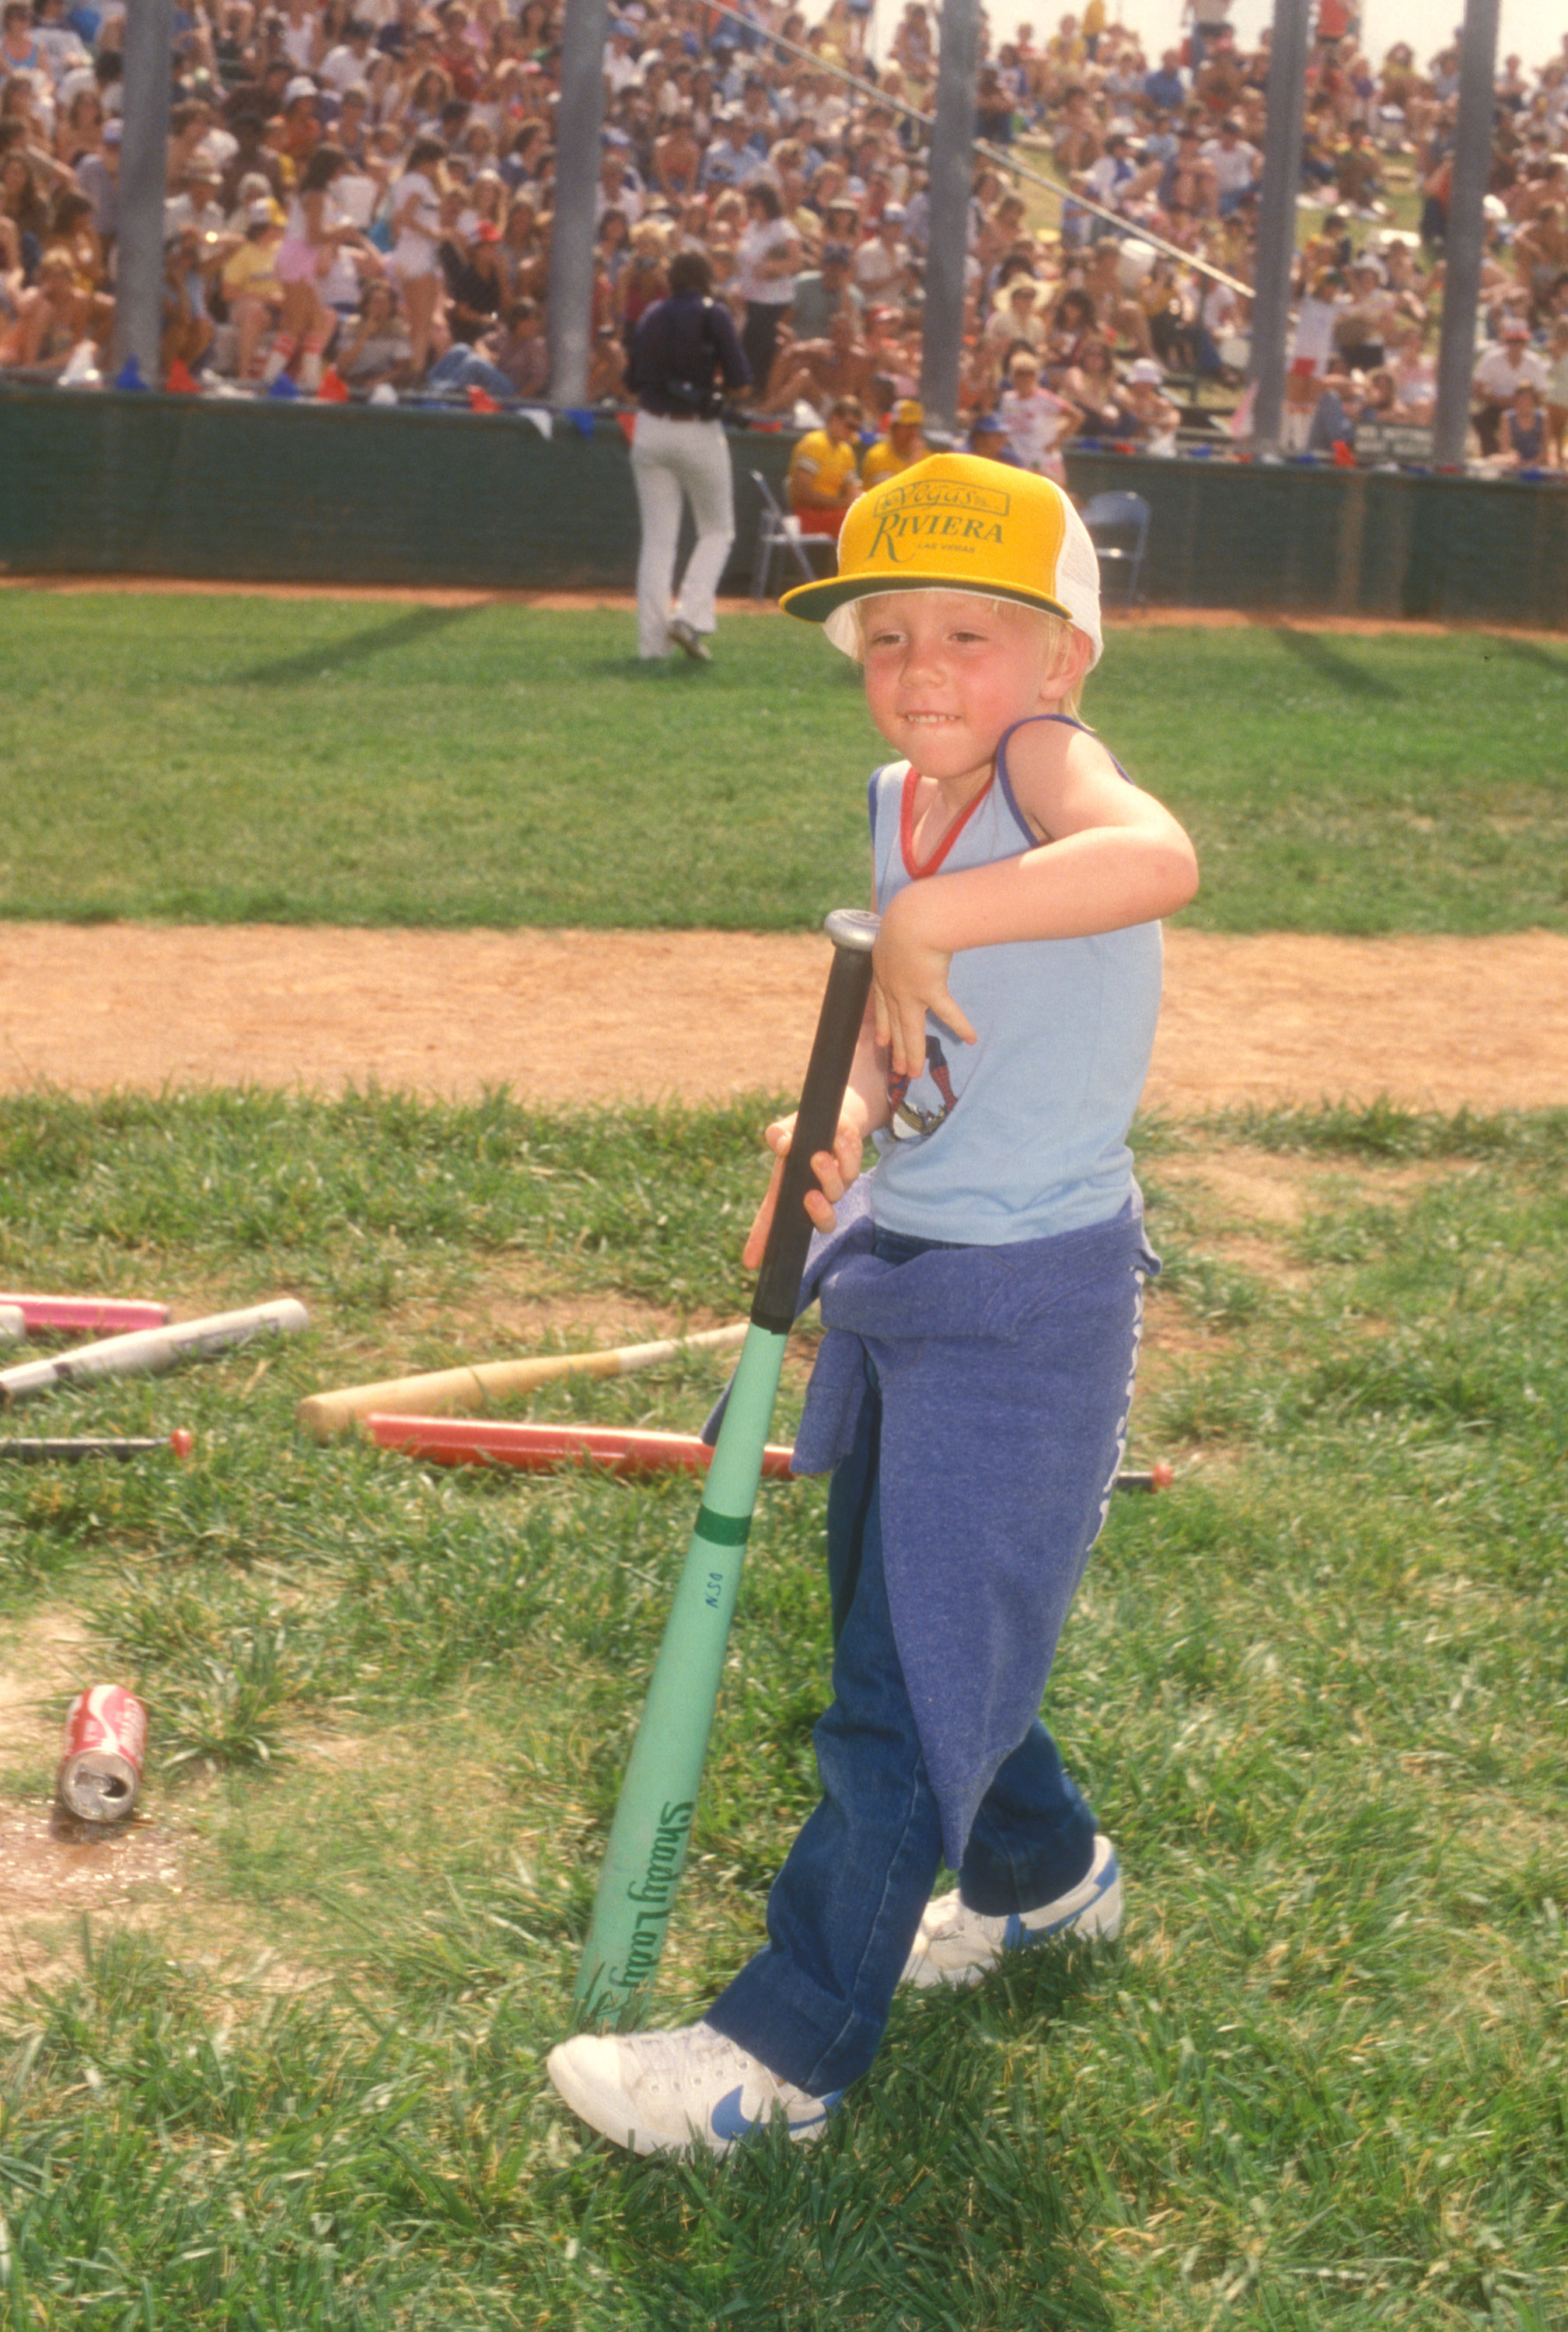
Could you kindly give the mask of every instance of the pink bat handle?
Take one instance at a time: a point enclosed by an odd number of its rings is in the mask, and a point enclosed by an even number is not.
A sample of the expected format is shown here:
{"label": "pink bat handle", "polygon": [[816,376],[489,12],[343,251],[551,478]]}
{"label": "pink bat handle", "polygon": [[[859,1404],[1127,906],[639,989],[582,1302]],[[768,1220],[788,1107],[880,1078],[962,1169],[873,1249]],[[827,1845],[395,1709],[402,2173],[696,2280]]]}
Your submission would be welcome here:
{"label": "pink bat handle", "polygon": [[20,1310],[29,1334],[65,1332],[89,1334],[129,1333],[163,1326],[170,1320],[170,1307],[151,1301],[47,1295],[36,1294],[0,1294],[0,1306]]}

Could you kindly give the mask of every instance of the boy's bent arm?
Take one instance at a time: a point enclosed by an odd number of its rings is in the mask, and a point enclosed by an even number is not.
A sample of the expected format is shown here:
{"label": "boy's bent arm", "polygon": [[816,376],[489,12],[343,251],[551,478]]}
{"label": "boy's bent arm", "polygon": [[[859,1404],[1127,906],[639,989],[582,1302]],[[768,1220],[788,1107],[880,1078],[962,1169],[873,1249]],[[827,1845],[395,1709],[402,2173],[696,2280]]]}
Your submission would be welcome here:
{"label": "boy's bent arm", "polygon": [[1056,730],[1053,736],[1020,731],[1010,757],[1013,797],[1043,839],[1035,848],[984,866],[927,877],[901,891],[885,913],[874,955],[874,1010],[895,1071],[915,1074],[924,1062],[926,1012],[932,1011],[965,1041],[974,1042],[974,1031],[947,990],[949,960],[961,950],[1023,941],[1077,938],[1129,927],[1174,913],[1192,897],[1198,886],[1197,855],[1182,827],[1156,798],[1125,781],[1100,744],[1085,732]]}

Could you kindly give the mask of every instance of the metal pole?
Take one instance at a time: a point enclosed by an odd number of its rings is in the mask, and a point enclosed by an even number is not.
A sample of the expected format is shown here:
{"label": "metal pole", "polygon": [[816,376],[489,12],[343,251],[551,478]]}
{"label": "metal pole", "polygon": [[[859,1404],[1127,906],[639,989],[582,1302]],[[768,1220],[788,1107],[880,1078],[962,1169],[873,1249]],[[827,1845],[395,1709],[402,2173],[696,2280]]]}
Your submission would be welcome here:
{"label": "metal pole", "polygon": [[924,279],[922,376],[922,397],[927,416],[937,428],[956,429],[962,345],[969,214],[971,196],[978,46],[977,0],[943,0],[941,15],[937,92],[930,152],[930,230]]}
{"label": "metal pole", "polygon": [[1433,459],[1440,467],[1463,465],[1470,413],[1477,311],[1485,235],[1483,205],[1490,170],[1495,110],[1495,65],[1500,0],[1467,0],[1462,37],[1458,119],[1445,241],[1445,272],[1434,425]]}
{"label": "metal pole", "polygon": [[1249,370],[1255,385],[1252,431],[1254,446],[1276,450],[1281,439],[1290,313],[1291,277],[1296,244],[1311,0],[1275,0],[1267,92],[1267,129],[1260,194]]}
{"label": "metal pole", "polygon": [[550,363],[550,402],[558,407],[581,406],[587,399],[594,259],[596,196],[598,186],[605,92],[603,62],[608,25],[608,0],[566,0],[562,28],[561,75],[556,129],[554,199],[548,282],[548,336]]}
{"label": "metal pole", "polygon": [[167,186],[174,0],[128,0],[124,35],[122,135],[119,184],[113,362],[116,372],[132,355],[148,387],[161,383],[164,212]]}

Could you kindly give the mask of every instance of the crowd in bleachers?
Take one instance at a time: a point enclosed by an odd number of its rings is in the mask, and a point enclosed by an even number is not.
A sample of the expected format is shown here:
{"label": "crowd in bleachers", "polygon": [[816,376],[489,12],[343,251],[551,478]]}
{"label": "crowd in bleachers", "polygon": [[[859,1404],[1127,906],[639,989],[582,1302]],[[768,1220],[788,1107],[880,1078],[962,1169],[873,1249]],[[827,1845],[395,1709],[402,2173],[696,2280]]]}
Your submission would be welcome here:
{"label": "crowd in bleachers", "polygon": [[[541,401],[550,388],[546,314],[561,50],[559,0],[177,0],[165,226],[162,370],[168,385],[239,394]],[[749,411],[832,439],[841,422],[865,444],[919,444],[927,148],[937,66],[937,12],[912,0],[873,60],[856,0],[832,0],[818,22],[777,0],[616,0],[607,41],[587,402],[622,403],[627,343],[680,250],[701,248],[735,318],[752,374]],[[1072,439],[1160,451],[1246,432],[1248,306],[1265,138],[1267,46],[1242,46],[1227,25],[1229,0],[1190,0],[1183,43],[1154,56],[1093,0],[1079,16],[983,31],[961,385],[963,415],[1031,468],[1056,471]],[[1458,50],[1368,58],[1348,0],[1319,0],[1301,161],[1302,236],[1287,396],[1287,443],[1347,460],[1368,426],[1429,428],[1458,87]],[[89,386],[111,377],[124,0],[4,0],[0,37],[0,369],[9,378]],[[1535,72],[1508,58],[1499,72],[1474,408],[1477,456],[1530,472],[1562,466],[1568,411],[1568,37],[1562,53]]]}

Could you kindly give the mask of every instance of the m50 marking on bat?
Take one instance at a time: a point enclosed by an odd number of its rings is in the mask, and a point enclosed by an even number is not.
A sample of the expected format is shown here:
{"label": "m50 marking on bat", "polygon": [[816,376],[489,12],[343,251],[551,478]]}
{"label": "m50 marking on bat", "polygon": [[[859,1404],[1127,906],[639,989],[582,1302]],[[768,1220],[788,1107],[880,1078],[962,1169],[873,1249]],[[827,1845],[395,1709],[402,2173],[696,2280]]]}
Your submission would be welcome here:
{"label": "m50 marking on bat", "polygon": [[717,1571],[711,1571],[708,1575],[704,1600],[707,1607],[715,1610],[720,1608],[723,1574]]}

